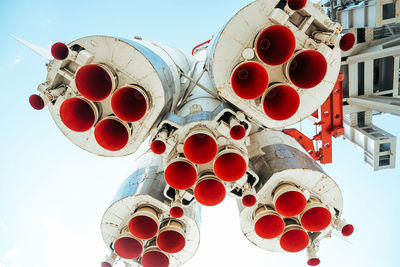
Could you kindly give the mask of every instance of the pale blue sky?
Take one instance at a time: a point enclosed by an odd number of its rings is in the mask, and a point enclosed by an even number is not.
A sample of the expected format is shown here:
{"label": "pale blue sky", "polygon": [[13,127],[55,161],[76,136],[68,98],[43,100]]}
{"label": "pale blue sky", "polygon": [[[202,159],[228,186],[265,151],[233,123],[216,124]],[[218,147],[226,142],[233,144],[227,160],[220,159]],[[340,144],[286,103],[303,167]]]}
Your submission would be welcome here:
{"label": "pale blue sky", "polygon": [[[38,84],[44,81],[46,74],[45,61],[9,37],[9,32],[46,48],[50,41],[69,42],[82,36],[98,34],[131,37],[138,35],[145,39],[156,40],[182,49],[188,52],[197,44],[209,39],[234,13],[251,1],[206,0],[202,1],[171,0],[125,1],[10,1],[0,0],[0,76],[1,80],[0,117],[0,229],[0,267],[36,267],[97,266],[108,252],[101,238],[99,226],[102,215],[133,162],[133,157],[115,158],[101,158],[79,149],[63,136],[54,123],[46,109],[40,112],[33,111],[28,104],[28,96],[35,92]],[[344,216],[357,227],[355,234],[350,238],[351,244],[335,236],[321,244],[320,256],[325,267],[375,266],[400,267],[398,240],[400,236],[398,225],[400,217],[400,168],[373,173],[371,168],[363,163],[363,154],[348,142],[340,139],[334,141],[334,163],[324,168],[336,180],[342,190],[344,198]],[[201,243],[198,253],[184,266],[275,266],[306,266],[306,253],[290,254],[276,254],[259,249],[246,240],[240,229],[237,209],[232,199],[226,199],[220,206],[203,209],[203,223],[201,227]],[[400,137],[399,117],[385,115],[374,119],[375,124]]]}

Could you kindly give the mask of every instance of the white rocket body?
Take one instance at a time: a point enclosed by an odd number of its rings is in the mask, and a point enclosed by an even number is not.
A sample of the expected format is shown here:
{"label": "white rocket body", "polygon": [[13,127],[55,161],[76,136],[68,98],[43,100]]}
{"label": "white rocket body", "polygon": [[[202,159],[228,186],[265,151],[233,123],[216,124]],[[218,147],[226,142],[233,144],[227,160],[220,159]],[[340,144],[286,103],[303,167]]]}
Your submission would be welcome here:
{"label": "white rocket body", "polygon": [[[112,253],[103,265],[111,266],[120,259],[129,264],[138,264],[148,267],[152,257],[158,258],[160,267],[182,265],[194,255],[199,244],[199,204],[210,206],[217,205],[228,195],[237,198],[243,234],[254,244],[266,250],[296,252],[308,249],[310,257],[316,257],[316,246],[335,229],[341,230],[346,226],[341,217],[343,206],[340,189],[296,140],[280,131],[285,127],[296,123],[308,117],[321,106],[331,93],[338,77],[341,60],[339,43],[341,26],[331,21],[319,5],[300,0],[257,0],[242,9],[213,37],[207,50],[201,49],[192,57],[177,49],[153,42],[102,36],[91,36],[82,38],[65,45],[57,43],[52,50],[55,59],[49,62],[47,80],[39,86],[40,96],[32,98],[32,106],[47,105],[54,120],[64,135],[81,148],[97,155],[115,157],[133,154],[149,136],[151,150],[140,158],[133,173],[121,187],[112,203],[103,216],[101,229],[104,241]],[[168,231],[182,238],[178,244],[161,241]],[[140,219],[148,220],[154,229],[141,229]],[[293,232],[301,235],[299,240],[293,240]],[[279,226],[271,229],[271,220]]]}

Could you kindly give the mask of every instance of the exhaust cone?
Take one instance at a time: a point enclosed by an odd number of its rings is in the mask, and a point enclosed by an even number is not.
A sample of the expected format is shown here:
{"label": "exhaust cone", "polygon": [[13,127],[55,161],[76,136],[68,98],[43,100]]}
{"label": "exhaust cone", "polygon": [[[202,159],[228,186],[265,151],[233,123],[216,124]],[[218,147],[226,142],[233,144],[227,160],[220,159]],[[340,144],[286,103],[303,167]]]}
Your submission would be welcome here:
{"label": "exhaust cone", "polygon": [[173,206],[175,207],[171,207],[170,211],[170,215],[174,218],[180,218],[184,215],[184,211],[183,208],[182,208],[178,206]]}
{"label": "exhaust cone", "polygon": [[295,37],[292,31],[286,27],[281,25],[273,25],[263,30],[257,38],[256,41],[256,53],[259,59],[266,64],[271,65],[279,65],[285,63],[293,54],[295,50],[296,42]]}
{"label": "exhaust cone", "polygon": [[34,94],[29,97],[29,102],[32,108],[34,108],[36,110],[41,110],[43,109],[45,105],[43,99],[38,95]]}
{"label": "exhaust cone", "polygon": [[289,68],[289,77],[292,83],[296,86],[304,89],[308,89],[314,87],[320,83],[324,78],[326,74],[327,70],[327,62],[324,56],[320,52],[312,50],[307,50],[297,54],[290,63]]}
{"label": "exhaust cone", "polygon": [[347,236],[345,237],[352,235],[354,231],[354,226],[350,224],[348,224],[344,226],[341,231],[343,236]]}
{"label": "exhaust cone", "polygon": [[169,265],[169,259],[167,255],[160,251],[156,250],[151,250],[144,253],[141,259],[141,263],[143,267],[168,267]]}
{"label": "exhaust cone", "polygon": [[354,46],[355,42],[355,35],[351,33],[347,33],[343,35],[339,43],[339,45],[342,51],[347,51],[351,49]]}
{"label": "exhaust cone", "polygon": [[120,150],[125,147],[128,142],[129,138],[129,134],[127,129],[122,123],[115,119],[105,119],[100,121],[95,128],[94,135],[95,133],[95,138],[98,144],[105,149],[112,151],[116,151]]}
{"label": "exhaust cone", "polygon": [[309,242],[309,238],[308,234],[304,230],[296,228],[287,231],[281,236],[280,240],[280,244],[282,249],[288,252],[298,252],[303,250],[307,247]]}
{"label": "exhaust cone", "polygon": [[83,132],[87,131],[93,127],[96,118],[95,113],[91,105],[86,101],[77,97],[73,97],[66,100],[61,104],[59,112],[60,112],[60,117],[65,126],[71,130],[77,132]]}
{"label": "exhaust cone", "polygon": [[279,216],[275,214],[268,214],[264,216],[263,216],[256,221],[254,227],[256,234],[260,237],[266,239],[270,239],[278,237],[284,231],[285,225],[283,219]]}
{"label": "exhaust cone", "polygon": [[305,230],[312,232],[318,232],[323,230],[329,226],[331,222],[332,216],[328,209],[327,209],[323,207],[312,207],[304,212],[301,217],[301,224]]}
{"label": "exhaust cone", "polygon": [[246,172],[247,168],[247,164],[245,159],[238,153],[232,152],[227,152],[229,153],[224,153],[218,157],[215,161],[214,166],[214,172],[218,178],[224,181],[228,182],[232,182],[237,180],[244,176]]}
{"label": "exhaust cone", "polygon": [[170,225],[165,226],[163,230],[162,228],[156,240],[157,245],[161,250],[166,252],[169,253],[177,253],[181,251],[185,246],[186,242],[185,237],[182,230],[181,231],[182,226],[179,223],[175,222],[170,222]]}
{"label": "exhaust cone", "polygon": [[158,230],[158,224],[156,220],[156,218],[152,218],[153,216],[146,215],[144,214],[140,214],[142,215],[137,215],[132,218],[129,223],[128,227],[131,234],[137,238],[142,239],[149,239],[153,237],[157,234]]}
{"label": "exhaust cone", "polygon": [[56,42],[58,43],[53,44],[51,48],[51,53],[53,57],[57,60],[63,60],[67,58],[69,54],[69,50],[68,46],[63,43],[59,42]]}
{"label": "exhaust cone", "polygon": [[311,258],[313,259],[309,259],[307,263],[309,266],[318,266],[320,263],[321,262],[319,258]]}
{"label": "exhaust cone", "polygon": [[263,104],[264,111],[267,116],[275,120],[279,120],[279,121],[288,119],[292,117],[297,111],[299,107],[300,103],[300,98],[296,90],[289,86],[285,85],[278,85],[268,90],[264,97]]}
{"label": "exhaust cone", "polygon": [[164,173],[166,181],[169,185],[175,189],[180,190],[185,190],[191,187],[195,184],[197,177],[197,172],[195,167],[191,164],[185,161],[178,160],[169,164],[166,169]]}
{"label": "exhaust cone", "polygon": [[306,199],[303,194],[297,191],[289,191],[282,194],[276,199],[275,204],[275,208],[278,213],[283,216],[288,217],[292,217],[296,216],[302,212],[306,206]]}
{"label": "exhaust cone", "polygon": [[225,187],[223,183],[222,183],[218,180],[214,178],[208,178],[201,180],[196,186],[194,192],[195,197],[198,202],[203,205],[208,206],[214,206],[220,203],[224,200],[226,193]]}
{"label": "exhaust cone", "polygon": [[252,195],[253,194],[250,194],[243,196],[242,200],[242,204],[247,207],[251,207],[255,205],[257,201],[257,200],[256,196]]}
{"label": "exhaust cone", "polygon": [[114,249],[116,254],[122,258],[127,259],[135,259],[139,257],[142,253],[143,249],[141,242],[133,238],[127,237],[123,237],[118,239],[114,242]]}
{"label": "exhaust cone", "polygon": [[209,162],[213,160],[217,153],[217,144],[214,138],[207,134],[199,133],[192,135],[188,138],[186,140],[183,147],[186,158],[190,161],[196,164],[204,164]]}
{"label": "exhaust cone", "polygon": [[243,139],[246,133],[246,130],[244,126],[240,125],[234,125],[230,130],[230,134],[231,138],[235,140],[239,140]]}
{"label": "exhaust cone", "polygon": [[288,4],[289,8],[296,11],[299,10],[303,9],[305,7],[307,0],[288,0]]}
{"label": "exhaust cone", "polygon": [[113,88],[112,78],[110,73],[106,69],[104,66],[95,64],[90,64],[82,67],[78,70],[76,74],[75,81],[77,89],[82,96],[92,101],[101,101],[107,98],[111,92]]}
{"label": "exhaust cone", "polygon": [[165,152],[166,148],[166,146],[164,142],[160,140],[156,140],[152,142],[150,147],[153,153],[158,154],[163,154]]}
{"label": "exhaust cone", "polygon": [[142,92],[132,87],[127,86],[119,89],[112,95],[111,102],[111,106],[113,111],[116,116],[122,120],[129,122],[134,122],[140,120],[146,113],[148,107],[147,98]]}
{"label": "exhaust cone", "polygon": [[240,97],[244,99],[254,99],[260,97],[264,93],[268,86],[269,79],[267,71],[261,64],[254,62],[247,62],[239,65],[234,71],[231,78],[231,83],[233,91]]}

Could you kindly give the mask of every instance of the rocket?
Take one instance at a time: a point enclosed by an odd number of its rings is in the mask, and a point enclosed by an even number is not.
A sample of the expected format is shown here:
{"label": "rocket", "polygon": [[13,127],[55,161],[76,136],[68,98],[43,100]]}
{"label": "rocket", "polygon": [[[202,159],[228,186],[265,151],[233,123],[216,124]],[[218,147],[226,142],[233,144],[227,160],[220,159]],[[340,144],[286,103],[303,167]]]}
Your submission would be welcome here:
{"label": "rocket", "polygon": [[240,214],[240,226],[247,239],[256,246],[271,251],[289,253],[306,252],[308,266],[321,264],[317,254],[320,243],[337,230],[347,237],[353,233],[354,227],[342,218],[343,196],[335,181],[328,175],[301,142],[289,135],[284,129],[309,117],[316,112],[332,93],[338,80],[341,61],[341,51],[349,51],[356,41],[353,33],[341,34],[342,27],[327,16],[321,6],[302,0],[257,0],[244,7],[227,22],[205,45],[198,47],[189,55],[176,48],[160,43],[139,38],[130,39],[108,36],[87,36],[66,44],[59,42],[52,46],[47,78],[38,88],[39,93],[31,96],[28,100],[34,109],[40,110],[46,106],[57,125],[67,138],[82,149],[100,156],[119,157],[135,153],[140,145],[147,142],[147,150],[135,163],[135,169],[121,186],[102,218],[101,231],[105,245],[110,249],[110,254],[101,266],[113,266],[118,261],[148,267],[181,266],[194,255],[199,245],[200,233],[199,229],[201,206],[216,206],[227,197],[235,197]]}

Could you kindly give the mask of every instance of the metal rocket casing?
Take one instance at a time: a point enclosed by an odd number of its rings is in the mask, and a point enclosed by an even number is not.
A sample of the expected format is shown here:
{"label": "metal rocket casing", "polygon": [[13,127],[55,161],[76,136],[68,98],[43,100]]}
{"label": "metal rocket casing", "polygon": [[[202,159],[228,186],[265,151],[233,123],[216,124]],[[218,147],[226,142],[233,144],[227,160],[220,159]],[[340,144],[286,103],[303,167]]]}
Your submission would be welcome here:
{"label": "metal rocket casing", "polygon": [[[333,38],[339,34],[342,26],[331,21],[319,5],[308,2],[303,9],[295,12],[278,0],[257,0],[240,10],[213,38],[208,49],[207,66],[218,93],[222,97],[240,109],[260,124],[270,128],[278,129],[301,121],[318,109],[331,93],[339,72],[341,58],[339,45],[327,45],[314,38],[314,33],[325,32],[329,38]],[[248,75],[249,86],[243,88],[243,94],[250,88],[264,82],[268,83],[264,88],[260,88],[258,94],[240,97],[235,90],[235,84],[240,83],[240,74],[245,81]],[[260,56],[260,45],[267,49],[267,57]],[[239,69],[247,63],[246,71],[241,74]],[[268,74],[266,80],[257,77],[265,75],[265,69]],[[278,84],[286,87],[277,89],[271,90]],[[259,38],[265,30],[267,37]],[[267,44],[259,44],[264,39],[268,40]],[[297,62],[301,67],[293,71]],[[288,47],[288,51],[283,51],[288,44],[293,47]],[[315,78],[315,83],[306,84]],[[239,76],[239,81],[234,80],[235,76]],[[287,113],[282,117],[278,113]],[[326,74],[320,69],[325,68]],[[251,80],[257,81],[252,84]],[[307,66],[311,69],[306,70]]]}
{"label": "metal rocket casing", "polygon": [[255,132],[250,135],[251,145],[249,148],[249,160],[253,167],[254,172],[258,175],[259,181],[255,188],[257,200],[257,204],[252,207],[245,207],[239,199],[237,202],[240,213],[241,228],[246,237],[253,243],[262,248],[272,251],[282,251],[279,240],[282,235],[278,236],[277,238],[265,239],[257,235],[255,231],[255,223],[256,211],[261,207],[265,206],[274,211],[274,203],[277,193],[283,185],[293,186],[297,190],[304,195],[308,202],[306,209],[297,215],[292,217],[280,216],[284,219],[293,219],[301,226],[301,216],[308,207],[313,207],[311,199],[316,198],[320,200],[323,206],[327,208],[332,216],[328,226],[324,230],[313,233],[309,232],[310,240],[316,242],[330,235],[335,226],[334,223],[335,218],[340,218],[343,206],[342,194],[338,186],[307,153],[296,140],[280,131],[270,130],[263,130],[258,132]]}
{"label": "metal rocket casing", "polygon": [[[104,242],[107,246],[113,250],[113,244],[120,236],[132,236],[128,229],[131,218],[135,217],[137,213],[143,214],[143,210],[150,208],[157,213],[158,228],[157,235],[153,238],[141,240],[144,250],[148,247],[154,245],[156,239],[160,234],[164,227],[171,221],[176,222],[183,226],[183,233],[186,243],[183,250],[173,254],[166,253],[169,258],[169,266],[179,266],[191,258],[195,253],[199,244],[200,207],[196,204],[183,200],[182,205],[185,214],[179,219],[173,218],[169,215],[170,207],[174,204],[170,197],[166,197],[165,191],[166,187],[161,157],[150,152],[147,152],[139,157],[135,163],[135,170],[123,183],[117,192],[110,206],[106,211],[103,216],[101,224],[101,230]],[[132,260],[122,259],[125,261],[140,264],[141,257]]]}
{"label": "metal rocket casing", "polygon": [[[40,85],[38,89],[41,93],[49,98],[48,106],[53,119],[64,134],[74,143],[83,149],[102,156],[122,156],[134,153],[147,136],[150,130],[163,114],[171,110],[179,100],[188,85],[188,81],[180,79],[179,69],[185,72],[189,71],[193,62],[191,57],[187,56],[180,50],[162,45],[143,41],[137,39],[133,40],[104,36],[90,36],[79,39],[68,44],[70,51],[68,57],[63,60],[51,60],[48,66],[48,74],[45,82]],[[81,69],[80,81],[91,82],[96,86],[96,81],[90,81],[90,69],[84,73],[83,69],[89,65],[97,72],[102,71],[107,75],[106,79],[111,83],[111,90],[104,99],[97,99],[93,101],[89,99],[83,99],[88,103],[95,114],[93,124],[79,132],[69,129],[60,117],[60,108],[63,102],[73,97],[83,98],[77,87],[76,78]],[[144,115],[136,121],[127,121],[117,118],[111,106],[111,100],[113,95],[118,89],[127,86],[131,86],[138,90],[145,99]],[[106,149],[98,144],[94,135],[94,127],[105,118],[110,118],[116,120],[126,128],[127,136],[126,144],[113,150]],[[80,109],[74,113],[82,113]]]}
{"label": "metal rocket casing", "polygon": [[[151,142],[160,141],[165,144],[165,151],[161,153],[164,159],[164,166],[166,170],[170,164],[174,164],[175,161],[190,163],[196,170],[196,176],[195,180],[199,181],[204,174],[210,174],[214,172],[214,164],[217,158],[224,153],[236,153],[247,163],[247,152],[246,145],[248,141],[247,137],[251,130],[251,124],[243,113],[233,106],[225,102],[217,95],[214,87],[210,79],[209,73],[204,69],[205,57],[205,50],[195,55],[196,63],[192,71],[190,72],[192,83],[175,112],[166,115],[152,135]],[[215,154],[210,159],[203,162],[199,162],[190,157],[190,149],[186,149],[188,145],[189,138],[197,135],[204,135],[208,137]],[[231,183],[231,184],[224,183],[227,192],[237,189],[236,186],[243,185],[247,180],[246,172],[241,175],[238,184]],[[235,139],[230,136],[230,131],[235,126],[243,127],[245,133],[239,138]],[[174,187],[181,190],[189,189],[188,192],[193,192],[190,188],[195,188],[195,182],[193,179],[193,183],[182,188]],[[193,155],[200,154],[198,149],[193,149]],[[168,175],[169,171],[166,171],[167,182],[169,182]]]}

